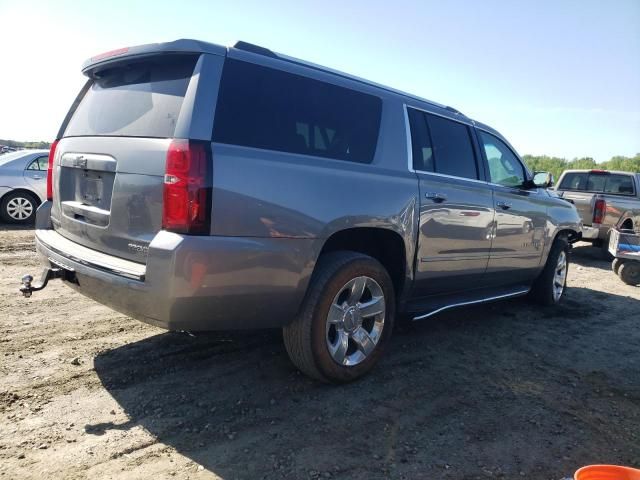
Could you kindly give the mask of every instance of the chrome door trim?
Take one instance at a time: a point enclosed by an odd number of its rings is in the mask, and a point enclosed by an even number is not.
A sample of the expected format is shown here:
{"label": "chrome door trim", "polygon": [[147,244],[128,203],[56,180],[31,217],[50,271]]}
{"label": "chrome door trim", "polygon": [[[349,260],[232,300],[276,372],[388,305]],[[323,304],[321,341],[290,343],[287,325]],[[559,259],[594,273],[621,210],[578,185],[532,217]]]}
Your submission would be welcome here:
{"label": "chrome door trim", "polygon": [[531,290],[527,289],[507,294],[497,296],[489,297],[482,299],[465,302],[457,303],[445,306],[431,312],[413,317],[413,320],[420,320],[434,315],[445,310],[457,307],[477,304],[489,302],[497,300],[521,296],[526,294]]}
{"label": "chrome door trim", "polygon": [[411,108],[422,112],[440,117],[449,120],[459,123],[463,124],[470,127],[475,127],[475,122],[471,119],[467,118],[463,119],[458,118],[454,118],[435,112],[418,107],[410,105],[405,104],[405,108]]}
{"label": "chrome door trim", "polygon": [[416,171],[413,166],[413,154],[411,134],[410,124],[408,114],[408,108],[406,104],[403,104],[403,108],[405,128],[406,144],[407,148],[408,166],[408,170],[413,173],[417,172]]}

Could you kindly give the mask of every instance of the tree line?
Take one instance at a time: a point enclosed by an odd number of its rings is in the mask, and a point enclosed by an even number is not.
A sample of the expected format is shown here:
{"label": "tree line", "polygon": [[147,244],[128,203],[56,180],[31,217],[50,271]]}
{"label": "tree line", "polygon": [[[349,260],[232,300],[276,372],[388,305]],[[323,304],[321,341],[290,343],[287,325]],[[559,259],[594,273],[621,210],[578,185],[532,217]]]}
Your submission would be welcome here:
{"label": "tree line", "polygon": [[564,170],[575,169],[595,169],[640,172],[640,152],[633,157],[615,156],[606,162],[596,163],[594,159],[590,157],[576,158],[572,160],[557,157],[524,155],[523,159],[529,168],[533,171],[546,171],[552,173],[556,181]]}
{"label": "tree line", "polygon": [[46,149],[50,148],[51,142],[40,141],[20,142],[20,141],[0,139],[0,145],[5,146],[16,148],[42,149]]}

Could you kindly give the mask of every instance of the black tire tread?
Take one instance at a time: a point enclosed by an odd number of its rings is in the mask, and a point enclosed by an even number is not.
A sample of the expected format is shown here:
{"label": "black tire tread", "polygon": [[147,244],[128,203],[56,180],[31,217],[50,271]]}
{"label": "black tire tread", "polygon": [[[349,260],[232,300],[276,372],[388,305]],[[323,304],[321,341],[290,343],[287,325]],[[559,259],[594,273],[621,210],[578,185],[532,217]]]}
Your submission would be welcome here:
{"label": "black tire tread", "polygon": [[567,253],[567,262],[569,265],[569,243],[566,235],[560,234],[555,238],[549,253],[545,266],[533,285],[529,295],[532,300],[541,305],[550,306],[556,303],[553,299],[552,288],[552,284],[555,267],[559,253],[563,250]]}
{"label": "black tire tread", "polygon": [[629,285],[634,286],[640,283],[639,277],[633,278],[631,272],[637,269],[640,269],[640,261],[626,261],[621,264],[618,271],[618,275],[623,282]]}
{"label": "black tire tread", "polygon": [[370,259],[371,257],[357,252],[347,251],[329,252],[321,256],[310,281],[309,287],[300,311],[295,320],[283,328],[283,338],[285,346],[291,360],[298,369],[308,376],[317,380],[325,382],[329,381],[320,371],[317,367],[310,348],[313,317],[316,305],[318,304],[325,287],[338,270],[351,262],[361,259]]}

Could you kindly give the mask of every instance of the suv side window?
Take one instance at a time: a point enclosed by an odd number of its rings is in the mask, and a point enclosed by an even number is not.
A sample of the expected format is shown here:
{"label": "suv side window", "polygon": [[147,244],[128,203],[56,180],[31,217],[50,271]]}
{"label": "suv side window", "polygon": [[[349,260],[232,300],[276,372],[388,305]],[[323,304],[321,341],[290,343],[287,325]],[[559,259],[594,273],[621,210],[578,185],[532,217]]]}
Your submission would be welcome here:
{"label": "suv side window", "polygon": [[215,117],[212,141],[222,143],[364,163],[372,162],[376,149],[381,119],[382,101],[379,97],[306,77],[233,59],[226,59],[223,71]]}
{"label": "suv side window", "polygon": [[426,114],[429,129],[432,139],[436,173],[471,179],[478,179],[478,170],[468,125],[434,115]]}
{"label": "suv side window", "polygon": [[409,119],[411,135],[412,148],[413,168],[416,170],[428,172],[435,172],[435,167],[431,140],[427,126],[426,115],[422,112],[408,107],[407,111]]}
{"label": "suv side window", "polygon": [[477,165],[468,127],[461,123],[414,109],[407,108],[411,131],[413,164],[414,170],[439,173],[452,176],[473,179],[478,179]]}
{"label": "suv side window", "polygon": [[509,187],[519,187],[523,185],[526,179],[524,167],[517,157],[506,144],[496,137],[483,131],[477,130],[485,152],[489,168],[490,181],[492,183]]}

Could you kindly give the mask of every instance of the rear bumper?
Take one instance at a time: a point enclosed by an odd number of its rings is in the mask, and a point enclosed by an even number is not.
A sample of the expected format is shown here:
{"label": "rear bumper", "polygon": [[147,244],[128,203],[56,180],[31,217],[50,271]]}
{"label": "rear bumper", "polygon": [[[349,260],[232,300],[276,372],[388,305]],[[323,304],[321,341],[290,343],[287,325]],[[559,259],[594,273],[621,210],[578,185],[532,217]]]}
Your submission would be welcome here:
{"label": "rear bumper", "polygon": [[594,226],[589,226],[583,225],[582,230],[582,240],[589,241],[603,240],[606,239],[610,228],[609,226],[598,225]]}
{"label": "rear bumper", "polygon": [[38,229],[36,233],[36,248],[43,265],[61,267],[74,270],[76,283],[67,282],[70,287],[99,302],[142,321],[170,330],[216,330],[279,327],[292,320],[298,309],[305,292],[312,266],[304,253],[312,251],[312,239],[291,239],[184,236],[162,231],[158,233],[150,245],[146,265],[117,258],[97,252],[70,241],[53,230]]}

